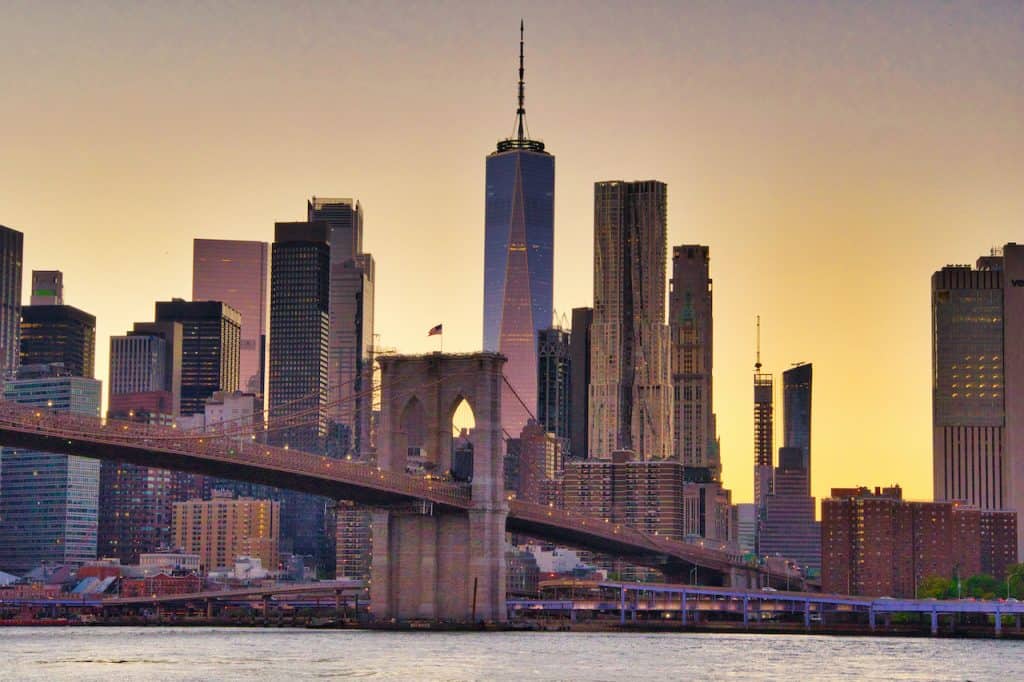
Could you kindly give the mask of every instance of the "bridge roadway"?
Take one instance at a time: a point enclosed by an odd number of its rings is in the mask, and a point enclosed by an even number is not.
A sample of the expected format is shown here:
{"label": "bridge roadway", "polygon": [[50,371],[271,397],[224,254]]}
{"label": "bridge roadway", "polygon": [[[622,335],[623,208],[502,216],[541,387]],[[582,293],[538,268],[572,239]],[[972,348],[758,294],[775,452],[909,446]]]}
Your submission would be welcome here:
{"label": "bridge roadway", "polygon": [[[369,464],[331,458],[256,442],[253,436],[188,433],[172,427],[142,424],[49,410],[0,400],[0,446],[119,461],[261,484],[381,507],[418,506],[424,501],[447,508],[468,509],[471,493],[467,485],[385,471]],[[737,570],[749,570],[738,554],[649,534],[624,525],[510,498],[507,530],[619,557],[634,563],[664,570],[667,574],[685,577],[692,566],[699,569],[701,582]],[[786,577],[773,571],[769,579],[782,582]]]}

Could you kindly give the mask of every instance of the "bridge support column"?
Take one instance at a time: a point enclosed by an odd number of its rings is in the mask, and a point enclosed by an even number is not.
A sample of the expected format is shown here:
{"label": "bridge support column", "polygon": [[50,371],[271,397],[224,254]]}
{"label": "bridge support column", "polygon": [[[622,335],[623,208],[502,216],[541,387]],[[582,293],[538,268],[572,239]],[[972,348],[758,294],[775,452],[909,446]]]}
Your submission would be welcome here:
{"label": "bridge support column", "polygon": [[[500,424],[503,356],[492,353],[453,356],[436,353],[422,356],[387,356],[380,359],[382,388],[378,464],[382,470],[403,473],[408,465],[422,466],[425,459],[438,473],[452,470],[452,415],[463,400],[470,404],[476,423],[470,437],[473,448],[471,489],[468,501],[439,504],[425,502],[373,512],[372,530],[374,551],[371,569],[371,607],[375,617],[395,620],[431,619],[504,622],[507,618],[504,538],[508,509],[504,488],[504,446]],[[409,461],[409,450],[416,451],[416,460]]]}
{"label": "bridge support column", "polygon": [[995,612],[994,627],[996,637],[1000,637],[1002,633],[1002,618],[1000,610],[997,605]]}
{"label": "bridge support column", "polygon": [[810,602],[805,600],[804,605],[804,625],[805,629],[809,629],[811,621],[810,620]]}
{"label": "bridge support column", "polygon": [[875,611],[873,606],[869,606],[868,619],[869,617],[869,627],[873,632],[876,628],[876,616]]}
{"label": "bridge support column", "polygon": [[742,613],[744,627],[748,625],[748,597],[744,595],[742,602],[743,615]]}
{"label": "bridge support column", "polygon": [[625,594],[626,594],[624,585],[620,585],[620,607],[619,611],[620,619],[620,625],[624,625],[626,621],[626,607]]}
{"label": "bridge support column", "polygon": [[214,614],[214,604],[212,599],[206,599],[205,608],[206,614],[206,618],[213,618]]}
{"label": "bridge support column", "polygon": [[685,626],[687,623],[687,595],[684,589],[681,596],[681,623]]}
{"label": "bridge support column", "polygon": [[932,635],[938,635],[938,616],[937,612],[933,609],[930,615],[930,631]]}

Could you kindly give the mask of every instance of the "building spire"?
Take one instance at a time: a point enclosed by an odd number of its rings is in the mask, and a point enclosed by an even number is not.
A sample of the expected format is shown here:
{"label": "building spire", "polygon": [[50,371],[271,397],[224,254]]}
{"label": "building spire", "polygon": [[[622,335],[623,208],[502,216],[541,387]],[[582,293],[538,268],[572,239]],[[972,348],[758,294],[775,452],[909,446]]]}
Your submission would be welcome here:
{"label": "building spire", "polygon": [[517,128],[517,140],[521,142],[525,139],[524,126],[525,128],[524,88],[525,84],[524,79],[524,20],[521,18],[520,29],[519,75],[518,89]]}
{"label": "building spire", "polygon": [[525,22],[521,18],[520,25],[520,39],[518,85],[518,103],[512,137],[499,141],[497,147],[498,152],[508,151],[513,149],[540,152],[544,151],[544,143],[539,141],[530,139],[525,117],[525,51],[524,42]]}
{"label": "building spire", "polygon": [[755,372],[760,372],[762,365],[760,358],[760,316],[758,315],[756,319],[756,355]]}

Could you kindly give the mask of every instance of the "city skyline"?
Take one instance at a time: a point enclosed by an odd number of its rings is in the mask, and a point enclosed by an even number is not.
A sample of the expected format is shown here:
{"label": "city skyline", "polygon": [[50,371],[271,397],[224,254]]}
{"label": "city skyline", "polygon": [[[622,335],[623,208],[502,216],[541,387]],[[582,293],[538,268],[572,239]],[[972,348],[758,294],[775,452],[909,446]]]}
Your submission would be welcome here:
{"label": "city skyline", "polygon": [[[764,366],[775,375],[799,359],[817,365],[814,491],[819,499],[833,486],[898,481],[912,499],[929,499],[931,447],[928,335],[928,276],[941,267],[1015,239],[1024,204],[1010,189],[1021,184],[1023,136],[1010,127],[1024,108],[1019,86],[1010,76],[1023,48],[1008,42],[1013,21],[993,8],[964,27],[956,7],[930,10],[909,6],[887,11],[822,8],[787,62],[779,47],[788,30],[773,18],[768,35],[725,55],[701,37],[684,49],[670,49],[665,35],[742,36],[769,18],[752,9],[723,30],[713,9],[682,12],[637,55],[609,50],[630,69],[579,57],[613,28],[638,41],[652,18],[597,11],[580,34],[567,29],[567,11],[524,10],[531,33],[531,120],[559,154],[554,308],[561,313],[590,304],[591,185],[605,177],[660,178],[670,185],[668,244],[703,243],[713,248],[716,289],[715,406],[722,443],[723,478],[738,500],[750,499],[750,431],[749,370],[755,313],[765,316]],[[366,242],[379,261],[377,324],[385,343],[413,353],[434,350],[424,331],[444,321],[449,351],[479,348],[482,254],[479,150],[488,148],[507,113],[517,16],[474,10],[463,23],[442,25],[414,12],[395,31],[421,50],[469,70],[468,77],[430,72],[435,91],[395,92],[427,67],[363,63],[378,76],[369,89],[367,109],[382,112],[382,98],[398,97],[395,112],[423,97],[415,113],[382,117],[402,134],[364,133],[351,116],[336,141],[323,141],[330,122],[309,107],[311,139],[285,129],[290,113],[267,100],[260,116],[224,99],[235,88],[221,81],[238,65],[199,35],[199,46],[216,59],[201,73],[161,40],[140,61],[160,67],[177,105],[199,104],[213,114],[208,122],[151,115],[145,103],[121,101],[116,117],[100,111],[94,92],[29,87],[21,108],[40,119],[31,122],[14,112],[10,128],[35,143],[10,140],[12,163],[0,175],[9,191],[0,198],[0,222],[25,233],[24,283],[33,269],[58,268],[67,274],[71,304],[97,315],[97,377],[107,377],[107,339],[149,316],[153,302],[188,295],[192,238],[271,240],[274,220],[299,219],[302,199],[319,192],[359,196],[373,212],[376,229]],[[628,111],[603,112],[599,118],[635,132],[629,139],[596,144],[585,114],[593,107],[597,73],[653,109],[651,135],[636,130],[646,119]],[[458,138],[442,160],[398,162],[397,148],[428,144],[435,125],[460,125]],[[781,94],[755,90],[765,104],[742,116],[732,110],[737,92],[776,70],[795,77]],[[71,142],[64,165],[41,131],[56,121],[40,114],[48,101],[79,112],[60,144]],[[834,72],[813,63],[803,50],[833,35],[832,24],[847,26]],[[317,147],[295,151],[313,140],[326,146],[356,144],[355,157],[368,155],[367,143],[382,145],[381,155],[364,163],[315,165],[332,155]],[[678,91],[630,81],[628,71],[659,60],[678,72],[667,83]],[[310,29],[304,50],[286,50],[281,68],[307,63],[325,50]],[[126,96],[136,87],[134,67],[124,66],[104,92]],[[435,22],[443,32],[437,45],[412,40],[411,25]],[[25,51],[25,38],[39,34],[14,14],[7,42]],[[856,116],[836,112],[864,89],[879,99]],[[36,67],[51,69],[84,45],[70,40]],[[449,209],[443,220],[423,222],[422,206],[431,195]],[[222,165],[197,149],[225,129],[233,134],[215,147],[228,163]],[[234,47],[271,19],[256,17],[227,38]],[[945,123],[916,128],[921,111],[942,109]],[[154,217],[144,204],[172,192],[175,203]],[[43,201],[56,182],[67,186],[68,202]],[[279,96],[322,76],[313,75],[270,89]],[[439,106],[444,101],[475,112],[468,123]],[[253,170],[251,154],[273,157],[270,170]],[[815,99],[815,74],[823,71],[827,93]],[[111,126],[122,115],[134,123],[116,137]],[[889,406],[867,398],[886,385]],[[124,25],[153,19],[140,9]],[[878,425],[870,439],[861,427],[865,421]],[[964,80],[984,67],[988,80]],[[986,36],[985,49],[971,47],[979,35]],[[883,46],[877,62],[865,48]],[[945,25],[957,25],[961,35],[942,32]],[[761,158],[740,166],[752,149]],[[167,143],[185,135],[181,151]],[[143,215],[151,229],[139,238]],[[810,117],[794,115],[809,102]],[[713,144],[696,142],[716,131]],[[602,158],[587,146],[604,146]]]}

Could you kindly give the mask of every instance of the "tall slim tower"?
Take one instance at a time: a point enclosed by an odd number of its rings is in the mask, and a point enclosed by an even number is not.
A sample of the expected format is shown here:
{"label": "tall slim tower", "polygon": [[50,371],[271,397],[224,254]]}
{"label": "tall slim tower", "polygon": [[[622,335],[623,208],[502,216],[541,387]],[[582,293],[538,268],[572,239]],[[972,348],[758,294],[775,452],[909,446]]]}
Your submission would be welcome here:
{"label": "tall slim tower", "polygon": [[591,328],[593,320],[593,308],[573,308],[572,313],[572,327],[570,337],[571,406],[570,427],[571,432],[569,454],[573,459],[584,459],[588,457],[589,415],[589,390],[591,371]]}
{"label": "tall slim tower", "polygon": [[783,372],[783,396],[784,418],[783,446],[800,449],[802,456],[802,464],[808,473],[808,486],[810,482],[811,462],[811,418],[813,369],[811,363],[800,363],[790,369]]}
{"label": "tall slim tower", "polygon": [[359,202],[349,198],[331,198],[313,197],[307,204],[307,218],[309,222],[323,221],[330,227],[329,322],[328,359],[328,412],[332,425],[332,442],[341,442],[338,454],[353,452],[356,456],[366,454],[370,447],[370,418],[372,410],[372,368],[371,349],[373,345],[375,263],[372,255],[363,252],[363,210]]}
{"label": "tall slim tower", "polygon": [[571,394],[572,390],[571,347],[571,334],[557,326],[539,331],[538,342],[538,398],[536,410],[538,424],[547,432],[553,433],[563,441],[561,446],[563,450],[567,448],[571,435]]}
{"label": "tall slim tower", "polygon": [[670,459],[673,449],[672,389],[670,363],[670,335],[665,319],[667,184],[652,180],[635,182],[612,181],[595,183],[594,268],[594,315],[591,330],[590,437],[590,457],[610,458],[615,450],[631,450],[644,460]]}
{"label": "tall slim tower", "polygon": [[672,258],[673,267],[669,298],[669,324],[672,340],[672,379],[674,395],[674,458],[689,467],[708,468],[716,481],[720,476],[721,468],[712,402],[713,330],[712,301],[712,283],[709,270],[709,247],[700,245],[674,246]]}
{"label": "tall slim tower", "polygon": [[537,370],[536,345],[537,331],[551,326],[553,302],[553,233],[555,160],[542,142],[529,138],[525,115],[523,24],[521,23],[518,102],[513,136],[499,142],[486,161],[484,309],[483,347],[485,351],[497,351],[509,358],[503,372],[520,399],[503,385],[501,424],[508,434],[518,434],[527,423],[528,413],[521,403],[535,406],[537,399]]}
{"label": "tall slim tower", "polygon": [[20,328],[23,250],[23,233],[0,224],[0,380],[13,375],[19,365],[20,347]]}
{"label": "tall slim tower", "polygon": [[762,372],[762,365],[760,359],[760,319],[758,315],[757,322],[757,351],[753,377],[754,403],[754,496],[759,518],[763,518],[766,497],[772,493],[773,437],[773,375]]}
{"label": "tall slim tower", "polygon": [[211,239],[195,239],[193,243],[193,268],[192,301],[223,301],[241,314],[238,389],[262,396],[265,390],[265,369],[268,305],[268,284],[269,249],[267,242]]}

